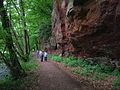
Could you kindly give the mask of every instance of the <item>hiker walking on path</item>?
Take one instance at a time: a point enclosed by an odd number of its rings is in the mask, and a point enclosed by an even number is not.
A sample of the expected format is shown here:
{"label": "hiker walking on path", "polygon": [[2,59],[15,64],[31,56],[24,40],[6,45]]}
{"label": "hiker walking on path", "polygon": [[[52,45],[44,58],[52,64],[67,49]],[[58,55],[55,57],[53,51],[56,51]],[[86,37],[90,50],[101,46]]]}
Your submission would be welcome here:
{"label": "hiker walking on path", "polygon": [[37,50],[36,53],[36,57],[39,58],[39,50]]}
{"label": "hiker walking on path", "polygon": [[44,61],[47,61],[48,54],[47,51],[44,51]]}
{"label": "hiker walking on path", "polygon": [[44,54],[42,50],[41,52],[41,58],[40,56],[41,62],[43,62]]}
{"label": "hiker walking on path", "polygon": [[41,60],[42,53],[41,49],[39,52],[39,57]]}

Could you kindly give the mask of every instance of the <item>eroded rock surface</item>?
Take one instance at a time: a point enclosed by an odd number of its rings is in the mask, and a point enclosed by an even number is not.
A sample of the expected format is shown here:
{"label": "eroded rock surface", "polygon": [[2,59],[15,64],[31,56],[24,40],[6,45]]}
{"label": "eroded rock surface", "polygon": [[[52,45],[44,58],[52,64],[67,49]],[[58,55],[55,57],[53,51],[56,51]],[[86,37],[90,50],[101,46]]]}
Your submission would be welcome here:
{"label": "eroded rock surface", "polygon": [[56,43],[56,49],[61,53],[65,55],[70,55],[72,54],[76,56],[85,57],[106,57],[119,60],[118,59],[120,58],[120,30],[119,32],[120,26],[120,0],[54,0],[53,11],[52,16],[53,26],[52,28],[53,32],[53,36],[54,40]]}

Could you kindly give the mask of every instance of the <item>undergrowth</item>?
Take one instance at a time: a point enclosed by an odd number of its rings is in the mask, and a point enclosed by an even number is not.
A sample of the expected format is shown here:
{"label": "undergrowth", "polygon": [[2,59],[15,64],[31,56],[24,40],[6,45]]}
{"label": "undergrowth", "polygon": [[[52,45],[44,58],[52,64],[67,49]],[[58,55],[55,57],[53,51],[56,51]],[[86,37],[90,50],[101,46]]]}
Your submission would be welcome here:
{"label": "undergrowth", "polygon": [[114,82],[113,80],[113,89],[119,88],[120,90],[120,73],[118,69],[112,70],[110,67],[102,65],[97,65],[99,64],[95,65],[92,65],[83,59],[81,59],[83,58],[79,59],[72,57],[70,57],[66,58],[57,56],[55,55],[51,55],[50,58],[54,61],[62,63],[66,66],[76,68],[72,70],[72,73],[80,75],[85,77],[89,77],[93,79],[94,80],[104,80],[108,77],[110,76],[114,76],[118,78],[118,80],[117,78]]}
{"label": "undergrowth", "polygon": [[[0,80],[0,90],[24,90],[24,89],[26,86],[25,87],[26,83],[27,82],[29,82],[24,79],[26,78],[16,79],[18,80],[13,80],[11,76],[9,76],[4,79],[5,80]],[[37,61],[32,58],[30,61],[26,62],[21,62],[21,65],[22,67],[25,71],[26,72],[32,71],[36,69],[37,69],[38,66]]]}
{"label": "undergrowth", "polygon": [[118,76],[116,80],[113,81],[113,90],[120,90],[120,76]]}
{"label": "undergrowth", "polygon": [[36,69],[37,69],[38,64],[37,64],[36,60],[32,59],[34,60],[30,60],[29,62],[21,62],[21,64],[22,68],[26,71],[32,71]]}

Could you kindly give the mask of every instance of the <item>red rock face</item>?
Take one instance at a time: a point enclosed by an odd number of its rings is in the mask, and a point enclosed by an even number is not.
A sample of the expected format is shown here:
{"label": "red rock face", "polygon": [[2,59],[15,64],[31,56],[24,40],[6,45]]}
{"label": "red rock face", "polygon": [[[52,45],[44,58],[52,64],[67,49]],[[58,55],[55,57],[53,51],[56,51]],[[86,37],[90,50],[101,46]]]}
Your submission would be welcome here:
{"label": "red rock face", "polygon": [[52,17],[53,25],[53,29],[52,27],[53,32],[53,36],[55,40],[57,47],[57,48],[61,53],[66,55],[71,54],[82,57],[89,57],[106,56],[112,58],[120,58],[120,30],[119,32],[120,26],[120,0],[89,0],[83,4],[82,5],[77,1],[79,0],[54,0],[53,11],[53,19]]}

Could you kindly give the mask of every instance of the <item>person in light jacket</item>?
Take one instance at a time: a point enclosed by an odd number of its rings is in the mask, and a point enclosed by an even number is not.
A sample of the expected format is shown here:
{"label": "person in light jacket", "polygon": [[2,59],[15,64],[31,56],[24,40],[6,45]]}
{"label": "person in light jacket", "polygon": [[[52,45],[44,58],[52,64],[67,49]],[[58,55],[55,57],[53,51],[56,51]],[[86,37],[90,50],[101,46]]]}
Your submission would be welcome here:
{"label": "person in light jacket", "polygon": [[39,57],[41,60],[42,53],[43,53],[40,49],[39,53]]}
{"label": "person in light jacket", "polygon": [[44,61],[47,61],[48,55],[48,54],[45,50],[44,52]]}

